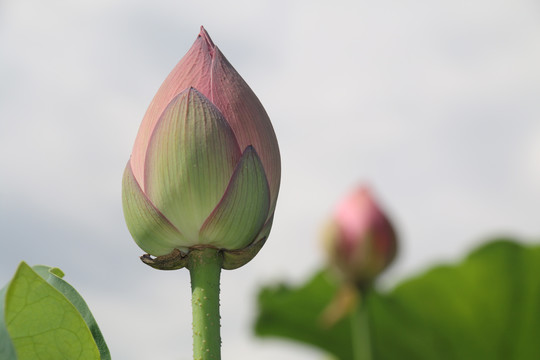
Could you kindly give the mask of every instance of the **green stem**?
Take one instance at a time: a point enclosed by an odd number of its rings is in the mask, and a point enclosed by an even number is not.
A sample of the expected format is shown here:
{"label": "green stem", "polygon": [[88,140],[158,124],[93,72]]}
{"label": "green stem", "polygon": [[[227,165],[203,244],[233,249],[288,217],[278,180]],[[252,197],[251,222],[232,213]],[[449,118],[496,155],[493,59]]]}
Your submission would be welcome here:
{"label": "green stem", "polygon": [[191,249],[189,254],[188,267],[190,272],[192,292],[193,336],[193,360],[221,360],[220,320],[219,307],[220,275],[222,263],[222,255],[218,249],[206,247],[207,248]]}
{"label": "green stem", "polygon": [[369,321],[369,316],[367,306],[367,298],[369,290],[359,292],[359,299],[351,317],[351,322],[353,354],[353,360],[372,360],[372,354]]}

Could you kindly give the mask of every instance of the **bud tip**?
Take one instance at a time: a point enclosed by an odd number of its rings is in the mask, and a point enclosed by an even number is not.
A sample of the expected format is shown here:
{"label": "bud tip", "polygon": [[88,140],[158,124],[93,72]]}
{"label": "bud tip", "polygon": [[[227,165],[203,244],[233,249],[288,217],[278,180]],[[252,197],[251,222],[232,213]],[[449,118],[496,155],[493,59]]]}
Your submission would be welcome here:
{"label": "bud tip", "polygon": [[212,40],[204,27],[201,25],[199,36],[200,37],[204,40],[210,51],[212,52],[215,47],[215,46]]}

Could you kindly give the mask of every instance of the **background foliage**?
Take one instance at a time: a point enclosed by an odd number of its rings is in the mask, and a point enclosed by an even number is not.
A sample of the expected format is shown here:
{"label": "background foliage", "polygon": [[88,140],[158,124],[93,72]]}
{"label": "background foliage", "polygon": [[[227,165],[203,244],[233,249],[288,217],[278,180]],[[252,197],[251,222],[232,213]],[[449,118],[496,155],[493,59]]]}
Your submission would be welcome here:
{"label": "background foliage", "polygon": [[[540,332],[540,246],[525,246],[511,240],[494,240],[475,250],[459,264],[438,266],[423,274],[404,281],[389,292],[372,291],[366,298],[369,314],[374,359],[478,359],[523,360],[540,358],[540,349],[537,336]],[[259,295],[259,313],[255,328],[258,335],[267,337],[276,336],[296,340],[319,348],[343,360],[353,359],[349,318],[343,319],[331,328],[325,328],[321,325],[320,316],[339,289],[329,270],[322,270],[305,284],[298,287],[283,285],[263,288]]]}

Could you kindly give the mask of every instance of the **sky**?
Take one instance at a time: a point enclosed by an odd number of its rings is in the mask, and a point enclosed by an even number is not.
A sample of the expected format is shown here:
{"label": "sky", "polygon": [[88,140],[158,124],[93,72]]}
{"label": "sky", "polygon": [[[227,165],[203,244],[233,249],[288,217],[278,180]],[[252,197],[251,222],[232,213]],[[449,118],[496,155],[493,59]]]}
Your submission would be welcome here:
{"label": "sky", "polygon": [[123,220],[121,204],[121,179],[142,117],[158,87],[195,40],[201,25],[261,100],[272,120],[282,154],[282,182],[272,234],[260,254],[244,268],[222,273],[222,331],[224,359],[297,360],[322,359],[325,355],[304,346],[284,341],[255,338],[252,333],[258,287],[283,281],[298,285],[325,263],[319,233],[339,199],[360,184],[367,184],[392,219],[399,234],[399,257],[380,282],[386,288],[439,262],[456,262],[474,247],[495,236],[513,236],[526,243],[540,242],[540,6],[533,0],[405,1],[280,1],[119,1],[1,0],[0,5],[0,248],[0,285],[8,282],[20,261],[61,267],[67,279],[86,299],[103,332],[114,359],[191,359],[191,319],[189,273],[185,270],[166,272],[151,269],[140,262],[141,251],[133,242]]}

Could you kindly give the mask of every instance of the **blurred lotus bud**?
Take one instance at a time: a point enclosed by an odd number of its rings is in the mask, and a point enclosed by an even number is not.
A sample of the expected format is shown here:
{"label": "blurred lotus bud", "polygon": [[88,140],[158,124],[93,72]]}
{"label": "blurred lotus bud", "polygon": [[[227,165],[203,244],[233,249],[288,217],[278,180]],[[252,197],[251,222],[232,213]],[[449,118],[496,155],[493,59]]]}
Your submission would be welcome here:
{"label": "blurred lotus bud", "polygon": [[228,251],[231,259],[225,268],[239,267],[250,260],[258,251],[270,233],[280,182],[280,156],[276,137],[267,114],[256,96],[211,40],[203,27],[192,47],[171,72],[158,91],[143,118],[123,180],[123,207],[128,228],[136,243],[147,253],[157,256],[164,256],[178,250],[187,254],[192,247],[209,246]]}
{"label": "blurred lotus bud", "polygon": [[373,198],[369,190],[363,187],[359,187],[339,203],[326,230],[324,239],[331,263],[344,276],[346,280],[360,287],[368,286],[392,261],[396,254],[396,235],[392,226]]}

